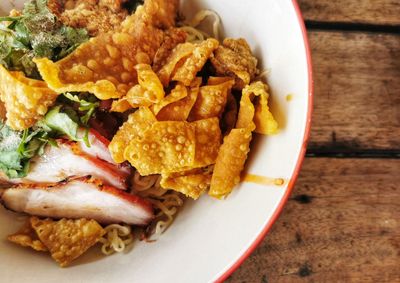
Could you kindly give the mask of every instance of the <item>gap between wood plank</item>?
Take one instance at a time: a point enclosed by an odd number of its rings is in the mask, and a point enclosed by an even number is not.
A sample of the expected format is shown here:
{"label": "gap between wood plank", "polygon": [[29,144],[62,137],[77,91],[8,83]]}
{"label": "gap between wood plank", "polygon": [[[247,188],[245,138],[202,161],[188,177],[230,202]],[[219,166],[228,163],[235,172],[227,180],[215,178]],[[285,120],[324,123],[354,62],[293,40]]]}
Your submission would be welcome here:
{"label": "gap between wood plank", "polygon": [[377,25],[373,24],[355,23],[331,22],[316,21],[310,20],[306,20],[305,22],[307,29],[321,30],[326,31],[353,31],[364,32],[383,33],[396,34],[400,35],[400,26],[396,25]]}
{"label": "gap between wood plank", "polygon": [[355,149],[351,149],[345,150],[346,149],[323,148],[313,148],[311,149],[307,149],[306,156],[309,157],[323,157],[346,158],[369,158],[392,159],[400,159],[400,150],[395,150],[387,149],[389,150],[375,149],[363,149],[359,150]]}

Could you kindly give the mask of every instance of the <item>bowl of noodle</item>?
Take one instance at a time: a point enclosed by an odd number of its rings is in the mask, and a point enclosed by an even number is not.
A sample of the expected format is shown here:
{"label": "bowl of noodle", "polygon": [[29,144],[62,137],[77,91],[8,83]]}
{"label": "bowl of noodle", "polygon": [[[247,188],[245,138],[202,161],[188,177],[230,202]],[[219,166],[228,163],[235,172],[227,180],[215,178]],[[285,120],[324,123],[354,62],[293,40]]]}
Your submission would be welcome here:
{"label": "bowl of noodle", "polygon": [[[98,248],[91,249],[67,268],[57,268],[46,254],[31,253],[19,247],[11,245],[4,240],[18,229],[26,218],[0,207],[0,263],[3,268],[2,277],[7,282],[112,282],[206,282],[223,281],[245,260],[263,239],[279,215],[292,190],[303,160],[310,128],[312,105],[312,79],[310,54],[305,29],[297,3],[293,0],[253,0],[251,4],[238,0],[181,0],[177,27],[187,34],[186,42],[195,45],[211,39],[221,42],[226,38],[244,38],[257,61],[257,71],[252,76],[251,83],[256,81],[268,86],[270,115],[278,126],[273,135],[253,134],[247,159],[244,167],[233,179],[228,192],[214,191],[211,180],[210,198],[207,194],[200,197],[196,193],[165,189],[166,178],[159,174],[143,174],[146,170],[141,159],[135,166],[136,156],[132,155],[126,158],[136,170],[131,174],[129,182],[135,195],[142,199],[155,210],[151,223],[138,231],[131,226],[112,222],[102,227],[103,233],[97,244]],[[26,0],[0,2],[0,14],[5,15],[15,8],[21,8]],[[204,175],[217,172],[218,163],[202,167]],[[127,106],[126,101],[117,102],[115,108]],[[242,149],[238,148],[230,149],[231,156]],[[93,181],[85,179],[80,181],[96,185]],[[210,140],[207,150],[213,151]],[[233,80],[231,86],[237,86],[238,82]],[[239,84],[246,80],[239,76]],[[211,125],[206,131],[213,132]],[[135,68],[140,76],[141,69]],[[40,73],[47,83],[46,76]]]}

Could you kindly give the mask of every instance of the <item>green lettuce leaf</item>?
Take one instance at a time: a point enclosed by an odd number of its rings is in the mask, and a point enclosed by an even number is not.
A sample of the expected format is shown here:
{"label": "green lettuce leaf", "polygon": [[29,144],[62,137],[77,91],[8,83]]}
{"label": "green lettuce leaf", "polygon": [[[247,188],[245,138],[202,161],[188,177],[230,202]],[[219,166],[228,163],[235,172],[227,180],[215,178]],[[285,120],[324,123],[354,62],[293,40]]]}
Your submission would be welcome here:
{"label": "green lettuce leaf", "polygon": [[47,126],[61,134],[65,134],[72,140],[77,141],[79,140],[78,136],[78,130],[79,126],[77,122],[71,117],[72,113],[70,112],[68,116],[68,114],[60,111],[62,106],[56,106],[51,109],[46,115],[44,119]]}

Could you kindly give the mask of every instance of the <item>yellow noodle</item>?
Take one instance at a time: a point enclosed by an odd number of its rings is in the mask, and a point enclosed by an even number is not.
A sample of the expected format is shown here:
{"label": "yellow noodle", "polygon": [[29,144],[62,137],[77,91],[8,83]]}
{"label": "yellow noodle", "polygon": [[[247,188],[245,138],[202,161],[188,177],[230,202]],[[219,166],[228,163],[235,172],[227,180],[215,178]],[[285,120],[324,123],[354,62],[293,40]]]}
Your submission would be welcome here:
{"label": "yellow noodle", "polygon": [[154,185],[157,180],[158,176],[141,176],[136,172],[134,175],[132,185],[133,185],[133,189],[137,191],[145,191],[154,186]]}
{"label": "yellow noodle", "polygon": [[[218,39],[219,39],[219,31],[221,26],[221,22],[220,18],[216,12],[209,10],[202,10],[196,14],[191,21],[181,23],[181,29],[187,32],[188,36],[187,41],[190,42],[197,43],[203,41],[208,38],[212,37]],[[210,16],[214,18],[213,27],[213,35],[210,35],[203,31],[197,28],[206,18]]]}
{"label": "yellow noodle", "polygon": [[201,10],[193,17],[191,21],[187,22],[188,26],[197,27],[208,17],[210,16],[214,18],[213,27],[213,37],[217,39],[219,39],[219,30],[221,23],[221,21],[219,15],[215,12],[211,10]]}
{"label": "yellow noodle", "polygon": [[198,43],[204,41],[205,39],[210,37],[209,35],[204,32],[200,31],[197,29],[193,27],[189,26],[182,26],[184,27],[179,28],[184,31],[188,34],[187,41],[193,43]]}
{"label": "yellow noodle", "polygon": [[128,225],[111,224],[104,228],[107,233],[99,240],[102,245],[101,250],[105,255],[109,255],[115,252],[120,252],[124,251],[126,247],[132,243],[134,238],[132,234],[131,227]]}
{"label": "yellow noodle", "polygon": [[[172,223],[179,209],[184,204],[184,196],[177,192],[170,190],[165,190],[160,186],[161,176],[157,175],[143,177],[136,171],[133,177],[132,183],[133,189],[133,193],[135,193],[142,197],[146,198],[153,206],[155,210],[155,218],[146,231],[147,232],[148,240],[156,240]],[[149,188],[147,185],[147,189],[143,189],[143,183],[152,184]]]}

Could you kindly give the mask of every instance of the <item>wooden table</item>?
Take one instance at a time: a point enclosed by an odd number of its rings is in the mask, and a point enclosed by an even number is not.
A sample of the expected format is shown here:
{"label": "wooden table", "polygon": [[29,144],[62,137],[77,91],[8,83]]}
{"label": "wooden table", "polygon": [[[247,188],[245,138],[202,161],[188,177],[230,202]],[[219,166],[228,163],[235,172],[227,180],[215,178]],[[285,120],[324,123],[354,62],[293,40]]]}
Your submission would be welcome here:
{"label": "wooden table", "polygon": [[400,0],[298,0],[305,19],[312,51],[315,87],[315,100],[312,131],[306,158],[294,191],[281,216],[263,242],[227,282],[400,282]]}

